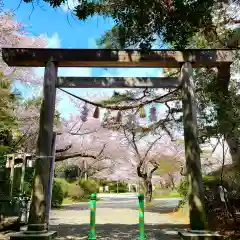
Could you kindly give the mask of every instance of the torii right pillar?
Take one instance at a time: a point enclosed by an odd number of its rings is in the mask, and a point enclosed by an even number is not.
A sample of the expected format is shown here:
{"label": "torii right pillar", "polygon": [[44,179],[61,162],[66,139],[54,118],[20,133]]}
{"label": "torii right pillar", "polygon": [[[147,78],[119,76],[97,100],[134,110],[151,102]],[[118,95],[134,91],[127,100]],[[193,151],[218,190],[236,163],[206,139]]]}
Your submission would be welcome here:
{"label": "torii right pillar", "polygon": [[191,230],[207,230],[207,223],[204,200],[204,189],[202,177],[201,165],[200,154],[200,150],[197,133],[197,120],[196,113],[197,115],[196,106],[195,91],[193,75],[193,70],[190,62],[185,62],[181,68],[180,80],[182,84],[182,92],[183,114],[184,133],[185,145],[186,171],[188,183],[189,184],[188,191],[189,212],[190,222],[190,226]]}

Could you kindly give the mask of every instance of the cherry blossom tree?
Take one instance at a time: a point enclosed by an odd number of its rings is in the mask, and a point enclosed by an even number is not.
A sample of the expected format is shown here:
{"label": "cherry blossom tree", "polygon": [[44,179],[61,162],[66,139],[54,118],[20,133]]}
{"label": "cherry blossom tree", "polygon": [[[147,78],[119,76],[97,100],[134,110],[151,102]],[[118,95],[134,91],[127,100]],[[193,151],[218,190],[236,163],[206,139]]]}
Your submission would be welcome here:
{"label": "cherry blossom tree", "polygon": [[[28,90],[32,93],[33,87],[33,83],[35,87],[35,85],[40,83],[41,79],[37,77],[33,68],[26,68],[8,67],[2,58],[2,53],[1,49],[4,47],[45,47],[47,43],[47,38],[43,36],[30,36],[26,29],[24,25],[14,20],[14,15],[10,12],[4,12],[0,5],[0,72],[1,92],[0,96],[2,101],[6,107],[4,112],[9,114],[5,114],[4,121],[1,122],[0,131],[1,138],[7,139],[7,148],[1,148],[0,155],[16,151],[16,146],[20,146],[17,140],[16,143],[12,135],[18,135],[18,127],[16,123],[18,116],[17,105],[20,99],[17,93],[16,88],[19,86],[15,84],[20,82],[20,85],[24,85],[26,91]],[[16,138],[19,140],[21,138]]]}
{"label": "cherry blossom tree", "polygon": [[[156,170],[161,166],[159,157],[164,154],[167,155],[170,151],[172,155],[176,154],[173,150],[171,142],[172,138],[169,137],[167,132],[164,127],[158,125],[164,125],[165,116],[157,122],[158,126],[154,122],[153,124],[148,121],[142,119],[146,118],[145,114],[141,113],[142,109],[137,108],[137,110],[128,105],[127,107],[122,107],[126,110],[120,111],[114,111],[119,107],[107,108],[103,117],[101,125],[103,131],[114,133],[115,137],[111,136],[111,138],[116,139],[120,144],[120,146],[114,142],[115,149],[113,151],[111,144],[105,149],[112,152],[115,154],[110,154],[111,157],[117,165],[117,171],[110,177],[114,179],[119,175],[128,179],[130,174],[132,178],[138,178],[142,179],[144,184],[146,197],[148,201],[151,201],[152,195],[152,177]],[[99,106],[104,109],[104,105],[99,104],[88,100],[77,97],[71,100],[75,105],[78,108],[85,106],[84,102],[87,102],[96,107],[94,114],[98,111]],[[151,112],[155,112],[151,115],[151,121],[156,122],[156,109],[151,108]],[[108,135],[106,143],[110,141],[109,136]],[[104,134],[100,133],[102,139],[104,138]],[[83,120],[87,121],[86,116]],[[120,103],[124,105],[128,103]],[[165,142],[167,138],[169,142]],[[134,102],[129,104],[135,104]]]}
{"label": "cherry blossom tree", "polygon": [[[87,173],[92,176],[97,177],[108,176],[114,173],[115,165],[120,165],[123,158],[127,159],[127,151],[122,151],[124,147],[115,132],[105,129],[101,125],[101,121],[92,117],[88,117],[88,121],[84,122],[82,120],[82,115],[78,114],[72,115],[68,120],[60,117],[60,119],[56,111],[56,118],[54,130],[57,134],[56,145],[56,155],[55,162],[65,161],[69,164],[77,165],[82,171],[80,172],[83,174]],[[16,144],[21,152],[26,152],[34,154],[36,153],[37,140],[39,125],[39,103],[41,99],[35,99],[35,101],[27,101],[31,103],[21,104],[17,109],[16,114],[18,117],[18,122],[19,130],[16,134],[15,139]]]}
{"label": "cherry blossom tree", "polygon": [[[15,20],[14,19],[14,14],[11,12],[0,12],[0,49],[4,47],[14,47],[43,48],[47,46],[47,39],[44,35],[36,36],[32,36],[27,32],[26,27],[21,23]],[[10,79],[13,81],[19,81],[22,83],[34,85],[41,83],[41,79],[35,73],[33,68],[8,67],[1,57],[0,58],[0,72],[4,73],[3,77]],[[0,50],[0,56],[2,55]]]}

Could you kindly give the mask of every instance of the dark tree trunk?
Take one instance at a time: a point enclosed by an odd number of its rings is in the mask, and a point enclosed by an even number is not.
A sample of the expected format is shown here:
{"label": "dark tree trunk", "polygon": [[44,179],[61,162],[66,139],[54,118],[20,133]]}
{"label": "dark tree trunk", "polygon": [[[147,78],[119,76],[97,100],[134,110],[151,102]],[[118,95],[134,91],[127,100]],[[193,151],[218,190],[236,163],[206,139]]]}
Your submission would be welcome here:
{"label": "dark tree trunk", "polygon": [[232,160],[233,164],[235,164],[240,167],[240,143],[239,138],[234,132],[230,132],[225,135],[225,138],[228,145]]}
{"label": "dark tree trunk", "polygon": [[152,200],[152,181],[150,180],[153,180],[149,177],[147,177],[143,179],[145,188],[145,198],[147,202],[151,202]]}
{"label": "dark tree trunk", "polygon": [[236,121],[237,116],[235,115],[240,113],[236,111],[234,101],[229,90],[230,71],[230,67],[228,65],[224,66],[218,69],[217,90],[219,91],[218,112],[218,118],[220,129],[220,133],[224,135],[229,148],[232,159],[233,164],[234,164],[240,168],[240,148],[239,129],[240,125],[238,121]]}
{"label": "dark tree trunk", "polygon": [[169,179],[170,177],[171,189],[174,190],[175,188],[175,184],[173,175],[170,173],[168,173]]}
{"label": "dark tree trunk", "polygon": [[137,168],[137,172],[138,176],[139,177],[143,180],[144,188],[144,192],[145,198],[147,202],[151,202],[152,200],[152,177],[153,173],[157,170],[158,166],[159,165],[155,165],[153,169],[148,173],[150,174],[144,173],[141,171],[141,167],[140,164]]}

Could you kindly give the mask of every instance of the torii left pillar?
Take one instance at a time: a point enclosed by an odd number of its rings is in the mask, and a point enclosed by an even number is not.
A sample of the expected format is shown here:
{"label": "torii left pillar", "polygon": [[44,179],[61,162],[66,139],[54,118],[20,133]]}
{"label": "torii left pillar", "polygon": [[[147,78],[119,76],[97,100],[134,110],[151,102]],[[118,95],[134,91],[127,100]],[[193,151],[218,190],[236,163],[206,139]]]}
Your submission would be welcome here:
{"label": "torii left pillar", "polygon": [[34,175],[32,197],[27,231],[14,234],[10,235],[10,239],[27,240],[33,239],[50,240],[55,238],[57,234],[55,231],[48,231],[46,223],[46,207],[49,203],[46,202],[51,201],[51,197],[48,196],[48,186],[50,175],[50,165],[51,159],[54,155],[52,152],[53,128],[56,96],[56,90],[55,85],[57,77],[57,64],[51,61],[48,61],[45,66],[44,80],[43,89],[43,98],[41,106],[40,115],[40,123],[38,139],[37,146],[37,156],[35,162],[35,170]]}

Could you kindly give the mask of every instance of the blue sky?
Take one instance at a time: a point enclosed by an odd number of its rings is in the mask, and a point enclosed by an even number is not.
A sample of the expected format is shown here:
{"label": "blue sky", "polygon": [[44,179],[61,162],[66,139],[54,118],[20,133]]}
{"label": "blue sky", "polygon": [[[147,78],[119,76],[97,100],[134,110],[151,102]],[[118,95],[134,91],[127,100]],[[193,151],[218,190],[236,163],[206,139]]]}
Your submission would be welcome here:
{"label": "blue sky", "polygon": [[[93,17],[84,22],[82,22],[74,18],[68,10],[67,12],[66,5],[58,9],[51,9],[48,4],[42,3],[38,6],[36,4],[33,10],[32,4],[21,3],[19,7],[20,0],[5,0],[5,9],[15,9],[15,19],[24,24],[25,24],[28,31],[31,35],[38,36],[42,34],[46,35],[49,41],[48,47],[53,48],[97,48],[95,40],[101,36],[113,26],[114,22],[110,19],[99,17]],[[132,68],[126,69],[112,69],[90,68],[66,68],[64,69],[59,69],[59,76],[119,76],[128,77],[135,76],[139,77],[150,76],[162,76],[162,69],[136,69]],[[114,89],[87,89],[67,89],[77,95],[85,97],[89,97],[89,96],[98,98],[112,93]],[[58,108],[63,115],[66,116],[75,111],[74,107],[70,106],[68,97],[64,97],[59,104]],[[40,68],[36,70],[36,74],[43,76],[43,69]],[[74,4],[74,0],[70,0],[69,5],[71,8]]]}

